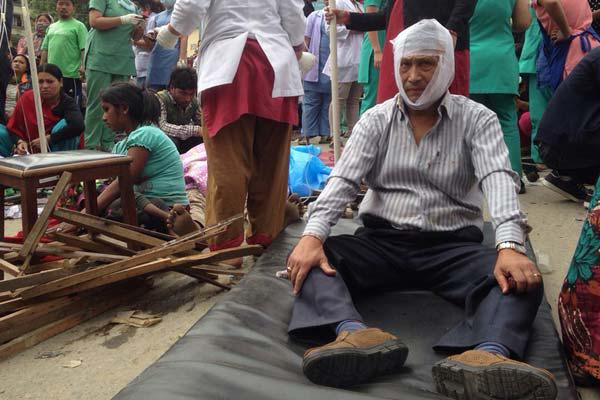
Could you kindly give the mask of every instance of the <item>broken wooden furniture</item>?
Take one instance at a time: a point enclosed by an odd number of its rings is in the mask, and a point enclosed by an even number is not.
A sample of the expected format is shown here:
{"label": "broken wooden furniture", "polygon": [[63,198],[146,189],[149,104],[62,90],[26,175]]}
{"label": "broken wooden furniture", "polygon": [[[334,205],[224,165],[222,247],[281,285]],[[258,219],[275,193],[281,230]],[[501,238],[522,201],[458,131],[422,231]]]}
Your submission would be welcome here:
{"label": "broken wooden furniture", "polygon": [[36,154],[0,159],[0,235],[4,239],[4,187],[10,187],[18,189],[21,193],[22,227],[24,238],[31,231],[37,219],[37,188],[54,186],[57,182],[61,173],[67,171],[71,173],[71,182],[84,182],[85,204],[87,212],[94,215],[98,214],[97,205],[96,179],[100,179],[118,177],[125,223],[136,226],[135,201],[133,191],[133,183],[129,171],[129,166],[132,161],[131,157],[90,150],[78,150]]}
{"label": "broken wooden furniture", "polygon": [[[241,215],[184,236],[176,237],[70,210],[55,207],[56,202],[53,194],[24,244],[0,243],[0,269],[13,277],[0,282],[0,359],[8,357],[118,305],[131,300],[148,289],[148,277],[155,273],[171,271],[191,276],[201,282],[210,284],[226,290],[230,289],[229,285],[218,280],[218,275],[243,275],[242,271],[229,269],[217,263],[221,261],[251,255],[260,255],[264,249],[260,246],[244,246],[211,252],[207,252],[207,239],[225,231],[232,222],[241,219]],[[80,235],[58,232],[45,232],[45,222],[50,215],[58,219],[86,230],[86,234]],[[56,187],[60,190],[71,178],[67,171],[61,177]],[[42,262],[41,255],[59,255],[63,260]],[[41,233],[46,233],[54,242],[40,243]],[[136,252],[128,244],[135,244]]]}

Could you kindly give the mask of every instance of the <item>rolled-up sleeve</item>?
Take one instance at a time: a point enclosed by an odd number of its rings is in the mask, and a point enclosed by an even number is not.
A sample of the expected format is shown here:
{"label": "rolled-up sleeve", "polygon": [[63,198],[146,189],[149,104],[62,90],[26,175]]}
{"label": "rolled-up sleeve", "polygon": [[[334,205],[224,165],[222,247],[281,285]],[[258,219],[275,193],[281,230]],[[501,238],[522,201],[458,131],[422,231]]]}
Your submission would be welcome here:
{"label": "rolled-up sleeve", "polygon": [[492,223],[496,231],[496,244],[507,241],[523,244],[525,240],[525,235],[529,228],[525,214],[521,211],[518,199],[518,191],[520,184],[518,175],[511,168],[508,155],[508,150],[504,142],[502,130],[497,117],[489,110],[480,114],[474,124],[474,132],[471,139],[471,152],[476,176],[487,201]]}

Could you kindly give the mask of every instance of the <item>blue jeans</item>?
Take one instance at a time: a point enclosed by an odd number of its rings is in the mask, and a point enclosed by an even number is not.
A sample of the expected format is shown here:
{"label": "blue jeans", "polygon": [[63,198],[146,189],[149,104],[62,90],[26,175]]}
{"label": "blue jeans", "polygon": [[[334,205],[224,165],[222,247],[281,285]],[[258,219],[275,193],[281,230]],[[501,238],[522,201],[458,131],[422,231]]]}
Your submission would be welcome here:
{"label": "blue jeans", "polygon": [[304,96],[302,122],[302,136],[314,137],[315,136],[330,136],[329,117],[329,108],[331,101],[331,93],[323,93],[314,91],[306,90]]}

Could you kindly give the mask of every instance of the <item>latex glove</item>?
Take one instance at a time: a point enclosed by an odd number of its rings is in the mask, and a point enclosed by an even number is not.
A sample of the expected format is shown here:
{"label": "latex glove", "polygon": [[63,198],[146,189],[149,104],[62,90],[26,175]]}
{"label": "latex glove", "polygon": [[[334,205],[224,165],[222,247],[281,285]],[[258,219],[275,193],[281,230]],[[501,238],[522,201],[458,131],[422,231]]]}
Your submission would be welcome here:
{"label": "latex glove", "polygon": [[316,62],[316,57],[311,53],[307,52],[303,52],[301,57],[298,61],[302,76],[303,76],[307,73],[315,66]]}
{"label": "latex glove", "polygon": [[168,25],[164,25],[154,30],[156,33],[156,41],[161,47],[169,49],[174,48],[179,38],[178,36],[174,34],[168,29]]}
{"label": "latex glove", "polygon": [[122,25],[129,24],[134,25],[138,25],[144,21],[143,17],[139,15],[135,14],[131,13],[133,14],[129,14],[122,16],[120,16],[120,20]]}

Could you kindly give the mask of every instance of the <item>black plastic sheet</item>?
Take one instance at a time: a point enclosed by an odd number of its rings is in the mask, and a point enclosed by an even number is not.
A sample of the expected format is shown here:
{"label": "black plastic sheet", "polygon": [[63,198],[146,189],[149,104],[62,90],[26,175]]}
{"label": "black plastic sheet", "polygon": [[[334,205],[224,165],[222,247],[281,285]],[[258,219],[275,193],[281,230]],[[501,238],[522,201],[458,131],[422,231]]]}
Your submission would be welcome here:
{"label": "black plastic sheet", "polygon": [[[431,375],[431,365],[447,355],[434,353],[431,347],[442,334],[454,326],[463,317],[461,309],[428,292],[393,292],[372,297],[358,306],[367,323],[398,335],[409,346],[409,355],[403,371],[348,390],[336,389],[314,385],[303,376],[301,368],[302,356],[306,347],[290,340],[286,332],[293,302],[289,281],[275,278],[275,272],[284,269],[286,256],[296,243],[303,229],[303,223],[298,223],[289,227],[259,259],[251,272],[180,339],[171,349],[120,392],[115,398],[119,400],[258,399],[262,400],[303,399],[445,399],[434,391]],[[559,399],[576,399],[577,395],[569,377],[559,338],[554,327],[549,306],[545,301],[541,306],[532,331],[526,361],[534,365],[548,369],[555,375],[559,389]],[[342,220],[334,229],[334,234],[351,233],[357,228],[356,221]],[[485,234],[487,243],[493,243],[493,233],[490,226],[486,225]]]}

